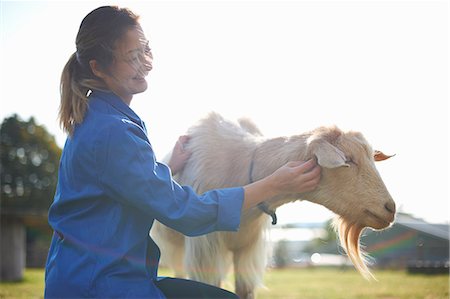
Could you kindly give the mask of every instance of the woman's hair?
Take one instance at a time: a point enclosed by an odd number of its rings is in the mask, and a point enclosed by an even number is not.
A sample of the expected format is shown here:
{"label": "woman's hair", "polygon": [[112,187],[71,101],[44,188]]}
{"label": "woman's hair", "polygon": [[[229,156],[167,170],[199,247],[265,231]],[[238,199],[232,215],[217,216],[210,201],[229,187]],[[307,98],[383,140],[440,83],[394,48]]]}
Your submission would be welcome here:
{"label": "woman's hair", "polygon": [[76,39],[76,52],[71,55],[62,72],[60,86],[61,101],[59,109],[59,122],[64,131],[72,135],[75,126],[82,122],[88,105],[88,94],[94,89],[104,90],[108,89],[99,77],[95,76],[90,67],[90,61],[95,59],[101,69],[107,71],[113,62],[114,57],[113,52],[116,43],[125,33],[131,27],[139,25],[138,20],[138,16],[126,8],[119,8],[115,6],[102,6],[90,12],[82,21]]}

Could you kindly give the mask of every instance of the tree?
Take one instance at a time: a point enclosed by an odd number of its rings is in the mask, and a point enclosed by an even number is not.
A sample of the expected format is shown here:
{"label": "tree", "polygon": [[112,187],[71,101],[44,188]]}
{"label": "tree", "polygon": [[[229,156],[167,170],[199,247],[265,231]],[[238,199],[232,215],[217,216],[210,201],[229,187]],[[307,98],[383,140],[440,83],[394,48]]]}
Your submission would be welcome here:
{"label": "tree", "polygon": [[333,226],[333,220],[331,219],[326,222],[324,227],[326,231],[324,235],[313,239],[304,247],[303,251],[307,253],[312,254],[317,252],[322,253],[331,253],[333,254],[339,252],[338,238],[336,232]]}
{"label": "tree", "polygon": [[282,268],[286,267],[289,263],[290,262],[290,258],[288,252],[288,241],[287,241],[283,239],[283,240],[278,241],[274,250],[274,262],[276,267],[278,268]]}
{"label": "tree", "polygon": [[21,280],[25,264],[25,222],[30,216],[46,219],[48,209],[52,201],[56,187],[58,165],[61,154],[61,150],[57,145],[53,136],[48,133],[45,127],[36,124],[34,117],[25,122],[16,115],[4,119],[0,129],[1,151],[1,166],[0,171],[1,191],[0,204],[1,226],[1,280]]}

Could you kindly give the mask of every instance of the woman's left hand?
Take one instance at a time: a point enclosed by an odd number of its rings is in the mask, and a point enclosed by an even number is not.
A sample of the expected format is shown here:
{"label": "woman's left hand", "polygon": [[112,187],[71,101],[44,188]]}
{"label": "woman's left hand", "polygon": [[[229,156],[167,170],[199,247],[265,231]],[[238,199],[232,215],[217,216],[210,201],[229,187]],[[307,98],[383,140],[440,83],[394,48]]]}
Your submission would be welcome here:
{"label": "woman's left hand", "polygon": [[168,163],[168,165],[172,171],[172,175],[174,175],[181,171],[184,167],[188,160],[191,155],[191,152],[186,150],[185,146],[189,140],[189,136],[185,135],[181,135],[183,136],[180,136],[175,145],[173,149],[171,157]]}

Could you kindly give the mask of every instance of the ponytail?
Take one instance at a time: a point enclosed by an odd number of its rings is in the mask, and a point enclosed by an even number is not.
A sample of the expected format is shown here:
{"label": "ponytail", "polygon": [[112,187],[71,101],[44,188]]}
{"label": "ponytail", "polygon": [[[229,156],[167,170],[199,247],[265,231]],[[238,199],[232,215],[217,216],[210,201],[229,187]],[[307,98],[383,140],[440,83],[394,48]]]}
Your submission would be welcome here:
{"label": "ponytail", "polygon": [[75,125],[81,123],[88,106],[88,100],[87,96],[90,89],[81,84],[77,79],[77,63],[76,53],[73,53],[69,59],[64,68],[61,76],[60,89],[61,100],[59,110],[59,121],[63,130],[70,135],[72,135]]}

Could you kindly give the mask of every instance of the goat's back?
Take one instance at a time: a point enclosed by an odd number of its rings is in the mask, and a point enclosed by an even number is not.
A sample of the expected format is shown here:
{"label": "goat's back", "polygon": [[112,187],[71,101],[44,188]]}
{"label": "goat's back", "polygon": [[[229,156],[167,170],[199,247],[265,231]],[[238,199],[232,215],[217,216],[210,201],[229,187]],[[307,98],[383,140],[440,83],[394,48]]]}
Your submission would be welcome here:
{"label": "goat's back", "polygon": [[253,152],[259,140],[255,135],[256,125],[251,133],[247,130],[248,122],[245,127],[235,123],[225,120],[219,115],[215,113],[211,113],[208,117],[200,121],[197,125],[190,128],[188,132],[190,139],[186,147],[192,154],[184,169],[176,178],[179,183],[192,186],[198,193],[202,193],[211,189],[241,186],[248,183],[248,173]]}

